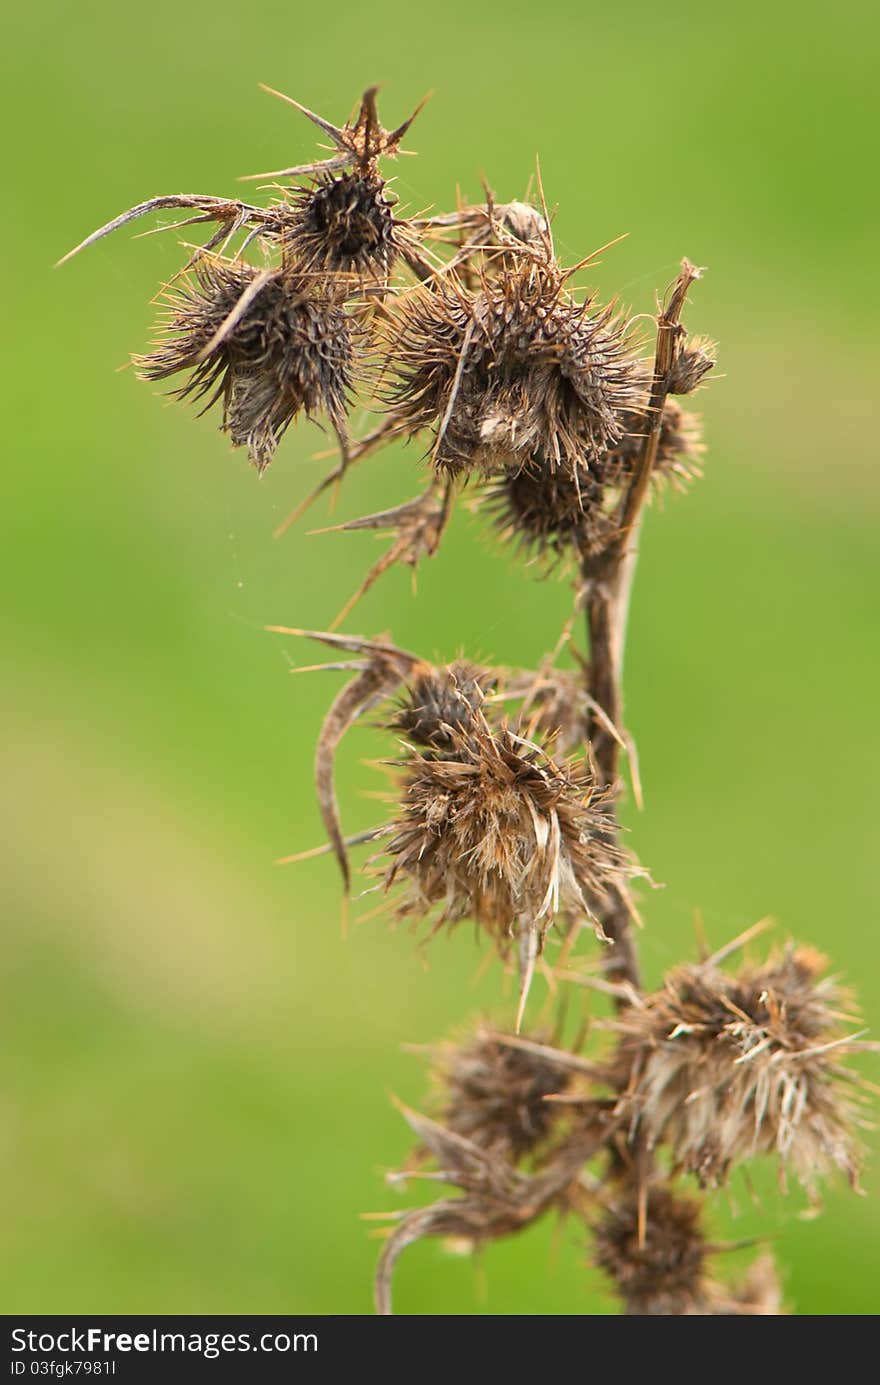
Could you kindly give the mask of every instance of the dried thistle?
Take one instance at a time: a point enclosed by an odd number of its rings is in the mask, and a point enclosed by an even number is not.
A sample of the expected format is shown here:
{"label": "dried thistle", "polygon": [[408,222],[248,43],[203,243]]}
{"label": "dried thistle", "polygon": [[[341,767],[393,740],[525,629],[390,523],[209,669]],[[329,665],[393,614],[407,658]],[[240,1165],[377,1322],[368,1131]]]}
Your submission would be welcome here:
{"label": "dried thistle", "polygon": [[707,1268],[708,1248],[703,1234],[701,1206],[697,1201],[660,1186],[651,1189],[643,1226],[641,1203],[635,1195],[625,1191],[622,1197],[608,1206],[594,1227],[593,1262],[608,1275],[628,1315],[693,1315],[701,1312],[708,1287]]}
{"label": "dried thistle", "polygon": [[837,1167],[857,1189],[859,1158],[854,1132],[859,1120],[858,1078],[841,1060],[867,1046],[842,1032],[843,1010],[852,1004],[833,979],[823,977],[825,959],[808,947],[789,947],[760,964],[746,964],[733,976],[710,962],[673,969],[661,990],[625,1008],[618,1017],[619,1042],[610,1077],[621,1092],[619,1107],[633,1136],[642,1135],[650,1148],[662,1144],[670,1149],[675,1168],[695,1174],[702,1186],[724,1182],[733,1164],[760,1153],[775,1153],[812,1194],[819,1177]]}
{"label": "dried thistle", "polygon": [[398,916],[417,920],[432,917],[432,930],[469,918],[486,930],[503,957],[518,948],[521,993],[517,1022],[519,1028],[537,957],[554,921],[590,920],[597,929],[597,910],[610,887],[624,876],[621,852],[610,844],[606,794],[600,790],[585,763],[555,760],[542,745],[525,738],[507,723],[493,729],[482,716],[470,732],[452,734],[452,752],[443,758],[414,747],[398,762],[401,778],[398,812],[389,829],[378,868],[386,888],[404,886],[394,906]]}
{"label": "dried thistle", "polygon": [[[337,436],[341,458],[293,516],[386,442],[427,434],[433,475],[423,496],[336,527],[388,532],[391,543],[338,618],[395,562],[415,567],[436,553],[461,482],[479,479],[482,501],[504,538],[547,563],[574,559],[590,645],[577,673],[562,673],[546,658],[537,671],[514,671],[468,662],[430,663],[388,641],[269,627],[319,639],[335,651],[324,667],[353,675],[334,699],[319,736],[315,767],[320,811],[348,893],[350,847],[370,842],[379,848],[367,865],[400,916],[436,929],[470,919],[504,957],[518,953],[520,995],[515,1036],[486,1030],[441,1052],[439,1121],[404,1111],[421,1144],[418,1164],[392,1179],[422,1177],[449,1185],[449,1196],[395,1218],[376,1277],[379,1310],[390,1311],[390,1276],[401,1249],[424,1236],[452,1236],[476,1246],[521,1230],[552,1209],[595,1221],[595,1256],[631,1314],[776,1315],[784,1311],[773,1263],[761,1256],[738,1285],[713,1279],[700,1204],[662,1180],[656,1157],[712,1186],[752,1154],[772,1152],[812,1191],[820,1174],[837,1167],[856,1185],[861,1089],[842,1059],[868,1045],[845,1031],[847,1000],[810,949],[792,948],[731,974],[720,967],[729,948],[696,966],[676,967],[654,995],[642,989],[616,811],[621,749],[627,749],[639,800],[634,748],[623,726],[622,667],[630,591],[647,499],[663,481],[684,482],[697,472],[702,451],[698,422],[672,398],[698,389],[716,362],[711,341],[689,337],[682,319],[688,292],[702,272],[687,260],[658,306],[653,364],[638,360],[631,327],[613,306],[573,296],[572,275],[556,259],[546,205],[498,201],[487,187],[484,203],[407,220],[380,169],[396,154],[413,117],[391,132],[382,128],[371,87],[348,122],[337,127],[284,96],[332,141],[330,158],[258,176],[298,181],[276,188],[269,207],[200,194],[157,197],[132,208],[87,237],[79,249],[149,213],[179,213],[176,228],[206,226],[209,234],[166,295],[167,318],[140,371],[154,381],[189,372],[177,394],[223,405],[223,427],[262,472],[295,417],[326,417]],[[594,983],[615,998],[616,1047],[601,1065],[519,1031],[533,970],[551,927],[565,930],[565,959],[587,922],[605,942],[607,965]],[[345,838],[334,788],[335,753],[348,728],[371,712],[397,745],[391,821]],[[350,445],[346,425],[350,395],[374,378],[385,414]],[[556,991],[573,977],[562,964],[547,976]]]}
{"label": "dried thistle", "polygon": [[435,1069],[443,1126],[486,1150],[515,1164],[546,1144],[565,1108],[549,1098],[568,1092],[574,1075],[568,1056],[560,1056],[537,1034],[528,1043],[518,1042],[516,1038],[481,1027],[469,1041],[439,1048]]}
{"label": "dried thistle", "polygon": [[[561,471],[540,455],[519,470],[496,473],[486,483],[478,505],[487,509],[503,542],[551,567],[571,558],[583,563],[601,552],[619,531],[618,507],[622,493],[635,476],[648,425],[644,410],[628,410],[622,417],[623,434],[617,443],[588,466],[578,464],[568,471]],[[699,419],[668,398],[663,407],[656,455],[651,473],[653,488],[667,481],[681,488],[700,473],[700,458],[703,452]]]}
{"label": "dried thistle", "polygon": [[689,345],[682,345],[678,351],[672,367],[667,377],[667,389],[670,394],[679,395],[690,394],[700,387],[706,375],[716,366],[716,346],[708,337],[695,337]]}
{"label": "dried thistle", "polygon": [[357,113],[345,126],[336,127],[288,97],[281,96],[329,135],[337,151],[331,159],[255,177],[284,177],[312,175],[312,182],[288,196],[289,213],[285,218],[282,241],[285,257],[307,273],[345,275],[385,282],[400,251],[413,252],[416,241],[393,215],[395,202],[378,170],[381,158],[393,158],[421,106],[401,125],[389,133],[380,123],[376,107],[377,87],[366,90]]}
{"label": "dried thistle", "polygon": [[591,299],[579,305],[565,287],[568,275],[557,265],[548,245],[536,250],[523,246],[494,276],[482,275],[479,290],[473,293],[451,275],[415,290],[404,299],[387,332],[395,383],[389,389],[389,416],[398,430],[411,435],[428,428],[433,433],[432,460],[435,469],[453,476],[523,470],[541,458],[548,467],[574,478],[578,467],[589,464],[622,437],[624,412],[635,403],[640,375],[627,326],[611,307],[598,308]]}
{"label": "dried thistle", "polygon": [[[685,410],[673,399],[667,399],[662,409],[658,444],[652,472],[652,480],[654,484],[668,480],[680,487],[700,475],[700,460],[705,450],[702,441],[702,429],[699,417]],[[646,414],[635,411],[626,419],[626,430],[622,439],[609,453],[604,464],[603,473],[607,483],[620,485],[621,481],[630,479],[635,473],[646,430]]]}
{"label": "dried thistle", "polygon": [[604,505],[605,492],[598,463],[592,470],[579,464],[571,470],[560,470],[542,458],[538,458],[518,471],[501,472],[487,483],[481,502],[486,507],[502,540],[526,555],[544,559],[550,567],[571,554],[584,556],[601,547],[608,530],[608,515]]}
{"label": "dried thistle", "polygon": [[460,660],[440,669],[423,663],[413,670],[405,693],[385,725],[388,730],[394,731],[425,752],[434,752],[453,757],[459,748],[480,725],[480,715],[487,693],[496,685],[498,674]]}
{"label": "dried thistle", "polygon": [[784,1312],[780,1287],[772,1257],[764,1253],[739,1280],[729,1285],[710,1277],[711,1258],[729,1247],[708,1243],[703,1228],[701,1203],[663,1184],[651,1187],[644,1209],[639,1198],[626,1189],[611,1199],[594,1226],[593,1261],[607,1274],[628,1315],[681,1315],[686,1316],[779,1315]]}
{"label": "dried thistle", "polygon": [[272,460],[280,438],[301,411],[311,417],[325,412],[339,438],[344,438],[347,401],[352,384],[354,353],[351,323],[342,305],[296,277],[280,271],[259,271],[241,261],[226,261],[214,256],[200,256],[193,269],[168,297],[169,311],[153,351],[135,359],[142,379],[157,381],[190,370],[189,381],[175,392],[179,398],[206,399],[205,410],[219,400],[223,408],[223,425],[235,446],[247,446],[253,465],[262,473]]}

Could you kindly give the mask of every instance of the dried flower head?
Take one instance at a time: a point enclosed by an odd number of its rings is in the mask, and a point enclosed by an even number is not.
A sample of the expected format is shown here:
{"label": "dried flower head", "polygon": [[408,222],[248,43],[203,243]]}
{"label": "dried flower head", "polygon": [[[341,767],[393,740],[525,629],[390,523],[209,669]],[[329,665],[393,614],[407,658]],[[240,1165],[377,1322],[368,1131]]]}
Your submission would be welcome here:
{"label": "dried flower head", "polygon": [[395,220],[393,214],[394,201],[387,195],[387,185],[381,179],[353,171],[330,176],[322,174],[312,187],[298,190],[292,199],[293,215],[284,235],[284,250],[290,260],[310,273],[350,274],[385,281],[397,252]]}
{"label": "dried flower head", "polygon": [[284,204],[286,211],[282,241],[285,258],[308,273],[348,274],[385,282],[398,251],[411,243],[403,224],[396,221],[393,214],[394,201],[379,171],[380,159],[396,157],[401,141],[421,108],[393,131],[386,130],[379,121],[376,104],[377,87],[366,90],[357,111],[343,127],[337,127],[281,93],[273,92],[309,118],[334,143],[335,151],[331,159],[253,177],[286,177],[312,175],[311,184],[297,189]]}
{"label": "dried flower head", "polygon": [[572,1066],[536,1036],[530,1042],[520,1042],[511,1036],[480,1028],[468,1043],[444,1045],[439,1052],[436,1073],[443,1113],[442,1118],[445,1127],[493,1154],[516,1164],[545,1143],[556,1125],[563,1107],[547,1098],[566,1092],[573,1078]]}
{"label": "dried flower head", "polygon": [[411,435],[428,428],[434,433],[432,460],[436,469],[452,475],[522,470],[542,459],[549,469],[573,475],[622,437],[622,414],[635,403],[639,374],[626,327],[611,307],[596,308],[591,300],[579,305],[565,287],[567,277],[545,246],[537,251],[518,242],[518,253],[507,257],[496,275],[482,274],[478,291],[472,292],[451,276],[413,291],[403,301],[388,334],[394,381],[389,393],[389,414],[398,430]]}
{"label": "dried flower head", "polygon": [[628,1315],[750,1316],[783,1314],[781,1289],[771,1255],[760,1255],[741,1279],[730,1284],[713,1279],[709,1273],[711,1257],[728,1247],[708,1243],[703,1232],[701,1204],[666,1185],[650,1186],[644,1206],[634,1190],[628,1189],[605,1209],[594,1227],[593,1262],[608,1275]]}
{"label": "dried flower head", "polygon": [[606,797],[583,762],[556,760],[543,748],[504,723],[495,729],[481,716],[472,730],[451,735],[452,748],[443,758],[414,746],[401,761],[400,805],[383,852],[382,875],[387,888],[400,883],[404,888],[395,905],[398,916],[419,919],[432,915],[435,929],[468,918],[485,928],[503,956],[518,945],[521,988],[518,1027],[535,964],[547,932],[557,918],[596,920],[595,910],[623,869],[620,851],[612,844]]}
{"label": "dried flower head", "polygon": [[397,731],[408,741],[425,751],[454,756],[480,724],[480,713],[487,693],[495,685],[496,677],[489,671],[463,661],[456,661],[446,667],[439,667],[423,664],[415,668],[399,705],[386,724],[389,730]]}
{"label": "dried flower head", "polygon": [[681,344],[674,358],[673,365],[668,377],[667,386],[669,393],[677,395],[685,395],[694,392],[703,382],[705,376],[716,366],[716,345],[707,337],[695,337],[689,345]]}
{"label": "dried flower head", "polygon": [[162,380],[184,371],[192,371],[189,381],[175,393],[180,397],[208,398],[204,408],[222,400],[223,426],[236,446],[247,445],[252,463],[261,473],[269,465],[284,431],[301,411],[312,417],[324,411],[339,436],[344,438],[347,397],[352,381],[354,353],[350,321],[342,306],[299,279],[277,270],[260,271],[241,261],[227,261],[214,256],[201,256],[181,284],[169,296],[169,313],[153,351],[135,359],[142,379]]}
{"label": "dried flower head", "polygon": [[[704,451],[701,422],[698,416],[686,411],[673,399],[666,399],[662,411],[657,451],[652,474],[653,483],[669,480],[675,485],[682,486],[700,474],[700,460]],[[637,467],[647,426],[644,413],[634,411],[626,419],[626,431],[622,439],[609,453],[603,465],[603,474],[608,482],[614,484],[632,477]]]}
{"label": "dried flower head", "polygon": [[[553,566],[571,556],[580,561],[601,552],[618,527],[617,510],[622,487],[633,478],[641,454],[647,426],[644,412],[629,410],[622,415],[623,437],[588,467],[581,464],[563,471],[540,455],[516,471],[510,470],[493,475],[487,482],[478,503],[488,509],[502,541]],[[699,460],[703,451],[699,419],[668,398],[664,405],[652,480],[655,486],[668,480],[680,488],[699,473]]]}
{"label": "dried flower head", "polygon": [[501,540],[526,554],[546,561],[551,567],[570,554],[584,556],[600,547],[608,529],[608,514],[604,507],[605,490],[600,479],[600,463],[589,469],[582,465],[566,470],[559,469],[541,457],[517,471],[501,472],[488,481],[480,503],[488,509]]}
{"label": "dried flower head", "polygon": [[836,1167],[857,1187],[859,1158],[853,1130],[858,1122],[857,1078],[840,1060],[865,1045],[841,1033],[842,1009],[849,1001],[832,979],[822,977],[826,961],[811,948],[789,947],[759,965],[745,964],[735,976],[722,971],[712,961],[673,969],[661,990],[626,1008],[618,1018],[619,1041],[611,1079],[621,1091],[619,1110],[650,1147],[663,1143],[670,1148],[675,1168],[695,1174],[703,1186],[723,1183],[733,1163],[756,1154],[776,1152],[782,1166],[790,1164],[805,1187],[812,1192],[818,1177]]}
{"label": "dried flower head", "polygon": [[608,1275],[628,1315],[690,1315],[701,1311],[705,1296],[707,1248],[702,1228],[701,1208],[698,1202],[661,1186],[649,1190],[644,1226],[639,1200],[633,1191],[625,1193],[620,1200],[606,1209],[594,1228],[593,1262]]}

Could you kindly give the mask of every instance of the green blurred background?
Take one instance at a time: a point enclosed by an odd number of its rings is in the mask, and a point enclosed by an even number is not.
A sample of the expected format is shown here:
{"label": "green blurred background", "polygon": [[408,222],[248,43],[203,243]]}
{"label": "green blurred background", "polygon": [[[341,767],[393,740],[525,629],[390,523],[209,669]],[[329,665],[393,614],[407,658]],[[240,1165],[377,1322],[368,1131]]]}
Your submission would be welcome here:
{"label": "green blurred background", "polygon": [[[710,447],[704,483],[648,516],[628,651],[628,721],[639,742],[648,808],[633,823],[632,844],[666,888],[645,899],[644,960],[651,981],[692,949],[696,908],[716,945],[769,911],[789,933],[826,948],[880,1025],[876,870],[878,703],[875,420],[877,191],[871,134],[877,23],[874,6],[649,4],[442,5],[152,4],[146,8],[83,1],[17,8],[7,19],[0,96],[6,133],[5,450],[2,515],[4,887],[0,1302],[5,1312],[368,1312],[376,1244],[357,1214],[406,1204],[381,1178],[410,1144],[388,1095],[423,1101],[423,1065],[400,1045],[434,1041],[482,1008],[511,1005],[496,967],[481,975],[470,931],[435,941],[425,970],[411,938],[374,918],[340,940],[338,877],[327,858],[279,870],[272,859],[321,840],[311,784],[313,742],[336,676],[291,679],[288,669],[313,651],[263,632],[265,622],[326,626],[378,550],[369,536],[269,536],[322,470],[314,428],[292,432],[262,483],[216,431],[116,369],[147,340],[154,288],[181,260],[173,236],[134,241],[124,232],[56,273],[51,263],[95,225],[147,196],[173,190],[236,194],[236,175],[313,157],[310,126],[256,88],[261,79],[338,121],[369,82],[381,81],[387,123],[402,119],[429,87],[437,91],[408,141],[421,155],[396,165],[398,195],[414,210],[478,194],[483,171],[504,199],[523,194],[538,153],[563,255],[572,260],[625,231],[593,281],[646,313],[684,253],[711,270],[694,292],[688,323],[720,339],[722,375],[701,397]],[[538,581],[492,551],[463,511],[413,599],[406,573],[387,577],[347,625],[448,659],[461,647],[509,663],[534,663],[555,639],[571,599],[565,583]],[[781,1199],[767,1170],[760,1212],[737,1185],[737,1217],[718,1199],[719,1234],[774,1233],[790,1299],[801,1313],[870,1313],[878,1307],[880,1180],[876,1160],[866,1171],[867,1202],[832,1183],[821,1221],[804,1222],[798,1194]],[[430,1242],[403,1257],[396,1306],[408,1314],[613,1312],[572,1224],[555,1239],[549,1226],[486,1253],[483,1276]],[[417,450],[392,452],[351,476],[338,512],[347,518],[416,493]],[[356,732],[344,753],[340,787],[351,829],[376,820],[373,737]]]}

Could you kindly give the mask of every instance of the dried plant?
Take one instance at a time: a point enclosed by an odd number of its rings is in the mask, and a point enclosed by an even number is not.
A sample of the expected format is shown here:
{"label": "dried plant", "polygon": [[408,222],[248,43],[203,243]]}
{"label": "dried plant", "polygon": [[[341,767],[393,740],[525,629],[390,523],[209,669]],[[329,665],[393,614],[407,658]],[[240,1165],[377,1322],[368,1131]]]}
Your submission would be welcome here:
{"label": "dried plant", "polygon": [[[557,259],[545,200],[459,204],[453,212],[406,217],[383,173],[413,121],[385,130],[371,87],[347,122],[337,126],[283,96],[331,141],[330,157],[257,177],[273,180],[268,206],[205,195],[165,196],[137,205],[87,237],[78,250],[145,215],[174,211],[173,228],[207,227],[207,236],[164,292],[165,313],[153,349],[136,360],[147,381],[186,376],[176,394],[222,406],[222,427],[262,473],[296,418],[326,419],[339,442],[339,461],[278,532],[359,463],[395,439],[417,439],[427,471],[423,491],[389,509],[334,525],[335,531],[384,531],[390,541],[336,621],[397,562],[414,568],[440,551],[452,509],[467,487],[488,529],[539,568],[558,567],[573,580],[573,616],[538,670],[510,669],[464,658],[438,665],[378,638],[268,626],[321,641],[333,654],[320,668],[348,673],[317,738],[316,777],[320,810],[348,897],[352,882],[350,850],[369,845],[365,871],[394,917],[434,931],[469,920],[519,975],[516,1012],[435,1049],[431,1116],[401,1108],[419,1143],[392,1183],[444,1183],[450,1191],[430,1204],[393,1214],[377,1275],[377,1309],[391,1312],[391,1275],[403,1249],[426,1236],[478,1247],[521,1230],[551,1211],[572,1218],[591,1239],[591,1256],[626,1313],[650,1315],[780,1315],[785,1309],[773,1262],[763,1253],[739,1281],[715,1277],[721,1246],[707,1238],[708,1194],[749,1159],[770,1153],[815,1196],[820,1178],[836,1171],[857,1187],[866,1086],[844,1060],[871,1046],[853,1028],[854,1003],[811,949],[792,945],[732,969],[724,964],[757,930],[702,960],[673,967],[657,990],[644,988],[636,953],[630,881],[640,870],[620,841],[621,751],[640,797],[634,746],[624,726],[621,672],[629,599],[646,501],[666,483],[679,488],[701,473],[701,421],[677,401],[702,386],[715,363],[715,346],[681,324],[687,296],[701,272],[686,260],[658,306],[653,354],[646,359],[627,310],[574,287],[595,254],[566,269]],[[368,715],[387,739],[390,808],[384,822],[352,837],[343,832],[334,779],[336,753],[349,728]],[[563,1023],[527,1025],[529,987],[539,966],[548,979],[550,1006],[587,995],[572,959],[585,934],[599,938],[601,966],[587,979],[615,1005],[614,1017],[567,1043]],[[354,438],[348,417],[355,401],[377,416]],[[585,615],[589,650],[579,655],[570,638],[575,615]],[[557,668],[556,654],[572,651],[574,668]]]}

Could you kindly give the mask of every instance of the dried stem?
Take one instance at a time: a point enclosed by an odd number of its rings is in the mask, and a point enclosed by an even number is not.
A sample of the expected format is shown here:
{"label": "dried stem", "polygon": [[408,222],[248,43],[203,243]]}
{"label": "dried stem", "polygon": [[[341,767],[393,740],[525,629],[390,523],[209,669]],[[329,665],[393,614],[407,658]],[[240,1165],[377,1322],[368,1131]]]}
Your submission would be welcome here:
{"label": "dried stem", "polygon": [[[622,674],[625,637],[631,588],[636,565],[641,516],[657,454],[664,403],[668,393],[668,381],[683,330],[679,321],[689,286],[701,273],[685,259],[680,273],[667,294],[665,306],[659,315],[652,384],[645,412],[645,431],[640,456],[630,485],[622,501],[620,522],[612,539],[598,557],[585,559],[583,573],[590,652],[586,689],[614,726],[623,726]],[[608,968],[616,980],[625,980],[640,989],[640,973],[631,925],[632,911],[622,891],[613,891],[601,922],[613,946]],[[591,718],[589,737],[598,772],[604,784],[611,788],[618,782],[620,743],[594,713]]]}

